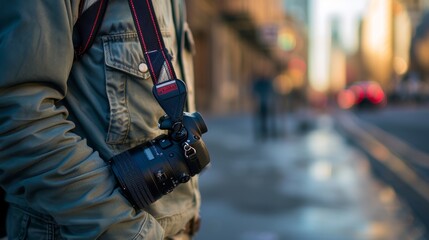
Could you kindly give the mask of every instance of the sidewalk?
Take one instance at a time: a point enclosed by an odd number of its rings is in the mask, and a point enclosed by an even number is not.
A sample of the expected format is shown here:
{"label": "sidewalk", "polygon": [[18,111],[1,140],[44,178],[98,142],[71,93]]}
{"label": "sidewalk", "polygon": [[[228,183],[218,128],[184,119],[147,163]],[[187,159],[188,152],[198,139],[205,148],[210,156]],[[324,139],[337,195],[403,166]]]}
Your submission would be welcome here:
{"label": "sidewalk", "polygon": [[392,189],[384,185],[371,176],[369,163],[364,154],[348,145],[346,141],[334,129],[332,119],[328,116],[315,116],[312,129],[305,133],[300,133],[296,130],[299,123],[295,116],[285,119],[286,137],[270,140],[264,142],[255,140],[253,136],[252,119],[248,116],[235,116],[230,117],[208,119],[209,132],[203,136],[211,153],[212,163],[208,170],[201,174],[200,185],[203,201],[201,212],[202,218],[202,227],[196,239],[201,240],[221,239],[230,240],[275,240],[290,239],[294,240],[321,239],[337,240],[370,239],[422,239],[422,228],[415,224],[408,208],[400,203]]}
{"label": "sidewalk", "polygon": [[351,142],[368,154],[373,172],[381,179],[394,188],[396,193],[413,209],[414,214],[427,229],[429,228],[429,185],[428,164],[429,154],[418,150],[392,134],[382,130],[378,127],[363,120],[350,113],[339,112],[337,114],[339,130],[343,132],[345,136],[348,136]]}

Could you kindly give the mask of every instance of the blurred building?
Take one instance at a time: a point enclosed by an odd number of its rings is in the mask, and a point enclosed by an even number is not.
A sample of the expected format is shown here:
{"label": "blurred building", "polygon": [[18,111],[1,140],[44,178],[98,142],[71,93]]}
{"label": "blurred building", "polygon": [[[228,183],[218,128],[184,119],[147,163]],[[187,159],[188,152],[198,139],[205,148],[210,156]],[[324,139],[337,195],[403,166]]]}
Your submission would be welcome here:
{"label": "blurred building", "polygon": [[[401,82],[410,78],[415,79],[418,75],[421,81],[429,81],[429,36],[429,14],[426,21],[424,16],[429,6],[429,0],[368,0],[366,9],[362,17],[359,29],[359,42],[357,51],[348,52],[343,45],[345,40],[340,38],[337,30],[343,28],[341,21],[332,18],[329,24],[332,33],[329,43],[330,47],[329,54],[329,83],[326,92],[334,94],[343,87],[353,82],[371,80],[380,83],[388,93],[395,92]],[[420,85],[421,90],[425,87]],[[426,75],[422,74],[426,70]]]}
{"label": "blurred building", "polygon": [[306,27],[308,26],[309,18],[309,0],[283,0],[286,11],[287,14],[293,17],[296,21],[300,22],[302,26]]}
{"label": "blurred building", "polygon": [[[306,94],[308,86],[308,35],[307,24],[287,14],[285,21],[286,25],[281,30],[278,35],[278,39],[277,46],[280,50],[275,51],[278,58],[282,59],[285,63],[284,67],[275,80],[275,85],[280,97],[283,98],[283,105],[287,105],[290,107],[298,107],[301,105],[306,103]],[[287,110],[284,107],[283,110]]]}
{"label": "blurred building", "polygon": [[363,63],[367,70],[369,76],[364,80],[373,80],[381,83],[386,88],[392,77],[393,57],[394,52],[393,45],[394,40],[393,23],[393,8],[394,0],[370,0],[368,6],[365,16],[364,17],[362,28],[362,51]]}
{"label": "blurred building", "polygon": [[419,88],[425,91],[425,95],[429,95],[429,27],[429,0],[421,0],[419,1],[403,1],[407,3],[407,7],[413,26],[413,38],[411,39],[410,62],[410,67],[409,72],[413,75],[418,77],[421,86]]}
{"label": "blurred building", "polygon": [[[368,9],[363,19],[361,44],[362,58],[362,62],[367,74],[366,78],[380,82],[384,88],[390,92],[395,91],[402,82],[410,80],[410,76],[418,76],[420,82],[425,82],[425,69],[429,70],[429,38],[426,40],[426,35],[429,31],[429,16],[426,21],[424,18],[425,13],[429,7],[429,0],[370,0]],[[427,22],[427,27],[423,26],[425,21]]]}
{"label": "blurred building", "polygon": [[295,32],[294,27],[288,23],[282,0],[259,1],[247,0],[217,0],[187,0],[188,20],[194,36],[196,45],[195,67],[196,81],[196,99],[199,110],[217,113],[224,113],[248,111],[253,107],[252,88],[252,83],[254,76],[262,72],[274,76],[280,73],[287,65],[296,47],[305,44],[300,32]]}
{"label": "blurred building", "polygon": [[423,12],[429,8],[429,0],[400,0],[400,2],[406,6],[408,14],[410,15],[410,18],[413,26],[416,27],[419,22],[420,22],[422,15]]}
{"label": "blurred building", "polygon": [[362,21],[360,33],[360,46],[358,55],[361,59],[359,68],[362,72],[359,80],[371,80],[379,82],[388,92],[394,91],[396,84],[410,70],[410,55],[411,41],[417,19],[421,14],[421,10],[416,9],[423,9],[423,1],[393,0],[370,0]]}
{"label": "blurred building", "polygon": [[331,20],[331,41],[330,58],[329,81],[329,90],[332,93],[336,93],[341,90],[345,87],[347,83],[347,79],[346,52],[343,46],[342,47],[342,42],[340,38],[340,19],[335,18]]}

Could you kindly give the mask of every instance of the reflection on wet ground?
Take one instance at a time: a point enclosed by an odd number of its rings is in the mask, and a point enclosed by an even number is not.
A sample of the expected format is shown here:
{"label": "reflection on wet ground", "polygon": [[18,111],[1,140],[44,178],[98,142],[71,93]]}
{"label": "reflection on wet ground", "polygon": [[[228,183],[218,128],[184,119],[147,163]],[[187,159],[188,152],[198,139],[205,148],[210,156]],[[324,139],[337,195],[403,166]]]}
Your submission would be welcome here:
{"label": "reflection on wet ground", "polygon": [[196,238],[201,240],[222,239],[266,240],[295,239],[299,240],[314,239],[421,239],[422,229],[414,219],[407,207],[401,203],[393,190],[372,177],[368,161],[362,153],[352,147],[335,131],[331,117],[327,116],[315,116],[314,127],[302,134],[296,131],[299,121],[291,117],[287,118],[285,123],[287,131],[285,137],[262,142],[253,138],[251,118],[242,116],[212,119],[208,121],[209,131],[204,137],[212,156],[212,166],[202,174],[200,180],[203,202],[201,213],[204,225]]}

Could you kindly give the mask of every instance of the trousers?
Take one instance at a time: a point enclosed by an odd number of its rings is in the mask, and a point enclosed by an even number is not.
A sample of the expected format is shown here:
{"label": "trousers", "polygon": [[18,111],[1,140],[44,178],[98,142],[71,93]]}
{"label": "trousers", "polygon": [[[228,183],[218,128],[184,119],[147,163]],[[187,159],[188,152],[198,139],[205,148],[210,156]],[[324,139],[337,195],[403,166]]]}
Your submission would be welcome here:
{"label": "trousers", "polygon": [[[15,205],[11,205],[8,210],[7,217],[8,227],[7,225],[8,232],[8,236],[0,239],[1,240],[21,240],[25,239],[44,240],[61,240],[63,239],[60,232],[60,226],[56,223],[52,217],[43,214],[37,213],[29,209],[25,209]],[[195,233],[195,228],[189,226],[195,224],[190,222],[185,229],[176,234],[176,235],[164,238],[164,240],[192,240],[192,237]]]}

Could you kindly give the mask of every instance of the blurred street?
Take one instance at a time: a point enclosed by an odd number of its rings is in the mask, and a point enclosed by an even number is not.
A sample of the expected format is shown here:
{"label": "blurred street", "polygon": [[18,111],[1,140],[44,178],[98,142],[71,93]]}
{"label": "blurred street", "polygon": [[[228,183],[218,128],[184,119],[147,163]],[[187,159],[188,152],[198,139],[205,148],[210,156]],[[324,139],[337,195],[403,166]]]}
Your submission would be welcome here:
{"label": "blurred street", "polygon": [[[34,153],[41,164],[59,149],[78,153],[75,158],[83,161],[73,173],[80,173],[86,151],[76,151],[68,146],[68,140],[87,136],[88,144],[104,156],[128,150],[133,161],[143,156],[143,161],[136,163],[139,171],[129,171],[131,182],[152,180],[165,189],[202,170],[184,161],[193,161],[205,166],[208,160],[205,154],[193,154],[192,150],[202,153],[196,132],[204,129],[199,118],[182,120],[179,114],[183,109],[176,99],[186,99],[185,110],[202,112],[209,131],[203,135],[211,160],[209,165],[200,172],[201,210],[201,227],[195,240],[429,240],[429,0],[202,0],[164,1],[150,12],[151,22],[159,22],[154,40],[143,31],[136,35],[131,25],[121,20],[137,16],[133,5],[129,15],[115,14],[116,8],[107,8],[106,19],[112,15],[115,21],[111,28],[102,20],[103,0],[81,1],[72,31],[74,45],[84,40],[81,31],[87,28],[83,23],[91,23],[86,49],[94,39],[96,49],[80,60],[77,54],[68,83],[63,73],[47,77],[28,71],[13,75],[18,81],[5,81],[6,90],[26,89],[19,97],[43,97],[34,103],[18,104],[6,97],[5,119],[14,129],[2,129],[4,137],[14,137],[9,146],[19,142],[23,146],[49,146],[43,149],[36,147],[29,152],[7,151],[30,161],[26,154]],[[155,152],[145,148],[142,154],[129,148],[141,143],[157,131],[155,117],[163,108],[168,115],[158,126],[167,132],[174,144],[166,146],[169,141],[161,141]],[[40,195],[38,184],[29,185],[29,191],[10,178],[12,192],[29,198]],[[79,85],[87,79],[77,71],[90,69],[86,65],[102,64],[103,71],[94,75],[94,83]],[[154,187],[130,189],[127,185],[125,191],[149,201]],[[76,131],[65,126],[61,117],[58,122],[50,122],[54,112],[63,117],[68,115],[63,107],[70,107],[68,120],[75,121]],[[50,46],[38,33],[33,52],[19,49],[21,53],[36,53]],[[167,210],[154,213],[175,224],[176,209],[169,205]],[[196,197],[189,191],[166,197],[178,203]],[[95,21],[77,21],[77,17],[86,15],[85,9],[96,12]],[[186,91],[178,85],[162,81],[175,77],[186,82]],[[161,83],[153,88],[155,99],[145,99],[150,82]],[[112,168],[119,165],[126,153],[110,161]],[[52,217],[62,216],[61,206],[54,206]],[[31,110],[36,105],[35,112],[15,112],[13,106]],[[35,168],[42,180],[51,173],[51,166],[46,174]],[[57,225],[70,224],[74,221],[61,218]],[[34,206],[50,213],[39,200]],[[148,21],[134,21],[144,30]],[[146,43],[162,47],[161,51],[147,47]],[[184,143],[184,157],[176,148]],[[44,131],[49,132],[47,141],[40,137]],[[97,134],[92,134],[90,126],[97,126]],[[0,239],[5,233],[0,222]],[[116,30],[113,36],[103,29]],[[156,98],[162,109],[152,104]],[[22,30],[19,24],[9,29]],[[19,69],[26,70],[28,65],[21,64]],[[59,143],[57,147],[49,145],[50,141]],[[93,122],[91,115],[104,124]],[[31,88],[40,83],[44,88]],[[52,125],[39,128],[45,122]],[[45,24],[42,17],[37,23]],[[167,230],[176,229],[166,225]],[[186,138],[181,137],[186,129]]]}
{"label": "blurred street", "polygon": [[429,108],[426,104],[422,106],[411,106],[391,107],[378,111],[361,111],[356,113],[358,118],[371,124],[407,143],[414,148],[419,151],[429,154],[429,126],[427,121],[429,118]]}
{"label": "blurred street", "polygon": [[197,236],[200,240],[223,239],[251,240],[310,239],[369,239],[424,239],[424,228],[415,218],[408,206],[399,199],[393,189],[373,176],[370,162],[364,153],[351,145],[336,129],[335,117],[323,114],[301,112],[277,119],[281,136],[263,141],[255,139],[252,119],[251,115],[241,115],[208,118],[209,132],[204,136],[212,157],[212,165],[199,177],[203,201],[201,212],[202,218],[202,228]]}
{"label": "blurred street", "polygon": [[[199,111],[208,113],[209,132],[204,136],[212,158],[211,167],[201,174],[202,210],[203,225],[197,240],[223,239],[243,240],[318,239],[412,240],[428,239],[429,219],[429,126],[427,122],[429,115],[429,0],[276,0],[262,1],[240,0],[230,1],[188,0],[189,24],[194,33],[197,52],[195,56],[196,100]],[[275,125],[270,116],[281,113],[288,115],[277,115]],[[252,111],[259,117],[255,121]]]}

